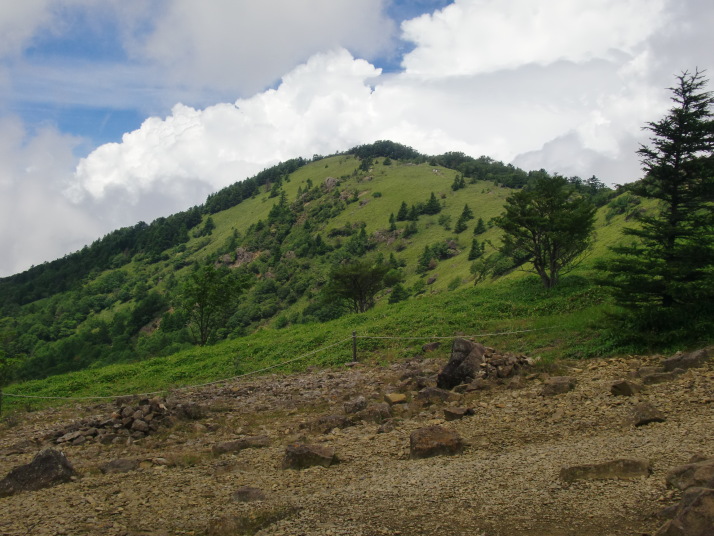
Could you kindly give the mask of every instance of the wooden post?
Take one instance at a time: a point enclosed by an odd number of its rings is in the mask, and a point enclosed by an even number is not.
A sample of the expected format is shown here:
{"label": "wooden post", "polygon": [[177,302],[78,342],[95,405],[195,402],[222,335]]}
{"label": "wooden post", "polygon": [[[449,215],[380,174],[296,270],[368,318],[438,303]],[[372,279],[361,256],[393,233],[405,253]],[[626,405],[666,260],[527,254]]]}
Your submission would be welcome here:
{"label": "wooden post", "polygon": [[352,346],[353,362],[357,362],[357,344],[356,331],[352,331]]}

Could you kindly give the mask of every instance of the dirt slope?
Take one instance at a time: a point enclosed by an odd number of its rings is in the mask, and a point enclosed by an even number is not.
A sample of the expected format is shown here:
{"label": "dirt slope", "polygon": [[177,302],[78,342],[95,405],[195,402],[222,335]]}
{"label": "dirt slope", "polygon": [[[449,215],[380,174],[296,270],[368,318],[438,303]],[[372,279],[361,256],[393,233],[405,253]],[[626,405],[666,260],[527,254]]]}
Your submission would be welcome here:
{"label": "dirt slope", "polygon": [[[93,441],[61,447],[81,475],[75,482],[0,499],[0,535],[106,535],[231,534],[231,523],[245,526],[247,532],[268,535],[490,535],[653,535],[664,520],[655,515],[679,497],[664,486],[667,471],[698,453],[714,456],[714,369],[711,362],[703,368],[691,369],[669,381],[647,386],[644,392],[628,398],[610,395],[610,384],[643,366],[659,364],[655,356],[591,361],[564,366],[562,371],[578,379],[574,391],[552,397],[539,395],[546,375],[538,371],[486,390],[463,394],[450,404],[475,408],[475,415],[443,424],[461,434],[467,445],[462,455],[409,460],[409,436],[416,428],[443,421],[443,403],[418,404],[414,378],[427,377],[431,383],[445,359],[419,359],[385,368],[365,365],[289,376],[274,376],[176,394],[175,398],[204,405],[208,415],[196,421],[179,421],[175,426],[140,440],[103,445]],[[73,421],[92,416],[107,418],[115,409],[114,405],[67,407],[23,414],[0,427],[0,476],[28,460],[60,430],[69,428]],[[382,402],[385,393],[400,390],[408,395],[409,403],[392,406],[394,428],[369,421],[324,433],[315,422],[321,415],[344,415],[343,404],[361,395],[373,403]],[[644,458],[652,461],[652,476],[629,480],[580,481],[566,485],[558,476],[562,467],[620,458]],[[299,471],[281,469],[286,444],[297,441],[333,446],[341,463]],[[219,455],[211,454],[211,447],[222,441],[267,434],[270,446]],[[666,421],[639,427],[632,425],[632,408],[641,401],[649,401],[666,415]],[[119,474],[102,474],[98,466],[120,457],[141,460],[139,469]],[[254,502],[237,502],[232,495],[241,485],[261,489],[266,499]]]}

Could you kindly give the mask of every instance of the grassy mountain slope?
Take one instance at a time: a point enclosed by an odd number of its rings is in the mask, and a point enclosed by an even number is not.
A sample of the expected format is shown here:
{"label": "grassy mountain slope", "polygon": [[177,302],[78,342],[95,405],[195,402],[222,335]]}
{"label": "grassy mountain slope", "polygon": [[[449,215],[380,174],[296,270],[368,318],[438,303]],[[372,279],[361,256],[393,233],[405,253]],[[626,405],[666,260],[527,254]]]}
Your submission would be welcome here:
{"label": "grassy mountain slope", "polygon": [[[478,218],[487,223],[498,214],[511,190],[505,184],[527,181],[528,173],[484,159],[466,161],[448,153],[442,157],[401,160],[343,154],[265,171],[261,184],[247,182],[235,205],[219,210],[232,186],[190,211],[190,217],[179,215],[141,229],[169,248],[162,249],[145,237],[143,250],[130,244],[122,251],[111,250],[77,282],[57,285],[57,293],[48,293],[47,272],[41,270],[0,281],[0,293],[5,299],[0,326],[5,351],[21,357],[20,378],[29,381],[10,388],[19,392],[61,393],[151,390],[254,370],[349,336],[353,329],[371,335],[448,336],[455,332],[478,333],[539,327],[547,330],[493,340],[499,348],[542,351],[543,355],[596,353],[607,345],[593,342],[598,317],[607,306],[602,292],[587,281],[594,260],[606,253],[608,245],[620,239],[625,215],[608,218],[614,207],[603,205],[598,214],[597,239],[591,255],[556,292],[544,293],[537,282],[517,270],[474,286],[468,256]],[[226,265],[250,281],[222,336],[228,339],[206,348],[194,348],[186,333],[180,313],[173,308],[181,283],[195,265],[207,262]],[[376,309],[364,314],[337,317],[320,305],[321,289],[331,268],[343,258],[359,256],[388,258],[392,255],[401,262],[404,284],[411,296],[405,303],[387,304],[389,289],[379,295]],[[401,204],[417,207],[426,203],[433,192],[441,207],[439,214],[419,214],[415,234],[405,238],[406,221],[397,222],[395,231],[389,231],[390,214],[397,215]],[[362,341],[362,351],[377,351],[379,356],[406,355],[422,343]],[[424,274],[416,269],[425,247],[445,244],[449,252]],[[9,299],[20,294],[17,289],[42,288],[42,298],[29,302]],[[466,204],[475,214],[459,234],[453,230]],[[498,245],[498,229],[488,226],[476,239]],[[347,348],[327,357],[327,364],[350,357]],[[464,188],[451,189],[455,179],[466,173]],[[36,382],[33,378],[79,370],[81,371]],[[70,258],[77,266],[89,263],[80,255]],[[301,366],[325,359],[319,355],[294,366]],[[180,230],[165,225],[165,221],[178,222]],[[88,250],[89,260],[101,257]]]}

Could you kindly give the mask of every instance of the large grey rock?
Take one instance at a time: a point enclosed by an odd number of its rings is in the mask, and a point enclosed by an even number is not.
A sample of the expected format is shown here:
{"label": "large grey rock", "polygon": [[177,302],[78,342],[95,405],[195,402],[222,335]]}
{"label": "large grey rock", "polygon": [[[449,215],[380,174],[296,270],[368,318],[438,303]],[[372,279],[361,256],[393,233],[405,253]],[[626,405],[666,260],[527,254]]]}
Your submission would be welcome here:
{"label": "large grey rock", "polygon": [[6,477],[0,481],[0,497],[10,496],[20,492],[37,490],[67,482],[77,475],[76,471],[63,453],[54,449],[49,448],[39,452],[30,463],[17,467],[10,471]]}
{"label": "large grey rock", "polygon": [[450,360],[448,362],[439,374],[437,378],[437,387],[444,389],[451,389],[457,385],[470,383],[477,377],[481,364],[484,360],[485,349],[481,344],[459,338],[453,340]]}
{"label": "large grey rock", "polygon": [[561,468],[560,477],[564,482],[572,482],[578,480],[629,479],[649,476],[651,469],[651,465],[648,460],[640,459],[619,459],[601,463],[581,465]]}
{"label": "large grey rock", "polygon": [[434,425],[415,430],[410,436],[410,457],[413,459],[418,459],[436,456],[460,454],[463,450],[463,441],[457,432],[441,426]]}

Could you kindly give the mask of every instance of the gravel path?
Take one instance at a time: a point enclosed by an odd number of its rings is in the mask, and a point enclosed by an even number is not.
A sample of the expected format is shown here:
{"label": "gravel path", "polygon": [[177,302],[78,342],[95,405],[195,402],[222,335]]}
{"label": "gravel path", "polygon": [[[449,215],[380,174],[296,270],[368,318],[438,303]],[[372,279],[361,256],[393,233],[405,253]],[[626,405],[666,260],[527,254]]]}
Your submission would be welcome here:
{"label": "gravel path", "polygon": [[[419,405],[403,379],[416,371],[432,377],[445,360],[429,359],[380,368],[366,365],[290,376],[272,376],[234,385],[213,387],[181,395],[208,408],[207,418],[186,422],[136,442],[106,445],[91,442],[63,449],[81,475],[75,482],[0,499],[0,535],[76,535],[93,534],[134,536],[232,534],[222,518],[242,520],[263,535],[485,535],[489,536],[548,535],[652,535],[663,522],[656,514],[679,498],[664,486],[667,471],[698,453],[714,456],[714,370],[711,363],[627,398],[610,395],[609,384],[642,366],[658,364],[657,356],[580,362],[563,370],[578,380],[574,391],[552,397],[539,396],[546,374],[539,373],[461,396],[456,404],[475,408],[475,416],[443,423],[443,405]],[[0,423],[0,475],[31,459],[52,431],[66,427],[75,419],[111,414],[112,406],[58,408],[18,415],[17,422]],[[393,407],[395,429],[378,433],[379,424],[364,423],[323,434],[310,426],[319,416],[341,414],[344,402],[360,395],[380,403],[385,393],[402,388],[411,402]],[[561,467],[612,460],[618,458],[644,458],[652,461],[652,476],[631,480],[580,481],[568,484],[558,478]],[[462,455],[409,460],[409,434],[416,429],[435,422],[457,431],[467,443]],[[286,444],[297,440],[333,446],[341,462],[330,467],[314,467],[300,471],[280,469]],[[271,446],[215,456],[209,449],[218,442],[259,434],[269,435]],[[646,400],[666,414],[666,421],[636,428],[632,423],[632,408]],[[120,458],[141,459],[140,469],[122,474],[101,474],[100,464]],[[266,499],[242,504],[231,497],[240,485],[262,489]]]}

